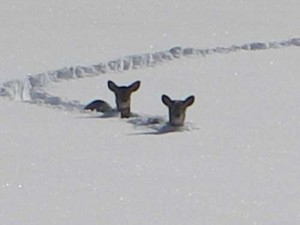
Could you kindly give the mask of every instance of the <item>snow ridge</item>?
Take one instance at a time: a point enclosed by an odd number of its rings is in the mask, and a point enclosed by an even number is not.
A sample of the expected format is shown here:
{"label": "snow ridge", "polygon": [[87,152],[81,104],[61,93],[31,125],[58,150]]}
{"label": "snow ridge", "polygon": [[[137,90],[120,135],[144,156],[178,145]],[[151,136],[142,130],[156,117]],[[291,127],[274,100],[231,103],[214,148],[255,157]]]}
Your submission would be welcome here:
{"label": "snow ridge", "polygon": [[46,88],[50,83],[65,80],[75,79],[98,76],[105,73],[113,73],[144,68],[149,67],[153,67],[167,62],[185,57],[203,57],[214,54],[225,54],[243,51],[251,51],[277,49],[296,46],[300,47],[300,38],[293,38],[285,41],[261,42],[256,42],[240,45],[234,45],[227,47],[219,47],[204,49],[190,48],[174,47],[169,50],[143,54],[131,55],[104,63],[101,63],[89,66],[82,66],[68,67],[39,74],[33,75],[29,75],[24,79],[7,81],[7,82],[0,84],[0,96],[9,98],[13,100],[17,100],[36,104],[49,105],[68,110],[82,111],[85,106],[78,101],[73,101],[62,98],[58,96],[54,96],[47,93]]}

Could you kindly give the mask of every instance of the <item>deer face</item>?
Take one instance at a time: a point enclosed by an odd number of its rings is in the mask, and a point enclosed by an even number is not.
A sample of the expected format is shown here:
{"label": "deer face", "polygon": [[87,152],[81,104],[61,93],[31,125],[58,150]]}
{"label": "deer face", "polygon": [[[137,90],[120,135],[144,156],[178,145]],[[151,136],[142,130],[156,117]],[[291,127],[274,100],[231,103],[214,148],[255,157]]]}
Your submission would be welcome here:
{"label": "deer face", "polygon": [[108,88],[115,93],[115,101],[117,106],[117,110],[121,113],[121,118],[129,118],[131,113],[130,108],[130,104],[131,96],[132,92],[134,92],[138,90],[140,86],[140,81],[137,81],[128,86],[117,86],[114,82],[110,81],[108,81]]}
{"label": "deer face", "polygon": [[184,124],[185,116],[187,107],[191,106],[194,102],[195,98],[194,96],[190,96],[188,97],[184,100],[172,100],[166,95],[162,95],[162,102],[168,107],[169,111],[169,124],[176,127],[185,125]]}

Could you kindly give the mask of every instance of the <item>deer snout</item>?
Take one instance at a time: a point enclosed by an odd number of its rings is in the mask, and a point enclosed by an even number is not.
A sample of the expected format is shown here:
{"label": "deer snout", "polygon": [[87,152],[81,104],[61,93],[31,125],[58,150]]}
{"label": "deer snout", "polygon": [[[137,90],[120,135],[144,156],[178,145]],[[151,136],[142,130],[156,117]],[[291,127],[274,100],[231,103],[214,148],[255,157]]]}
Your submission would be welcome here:
{"label": "deer snout", "polygon": [[130,108],[130,100],[125,100],[127,101],[117,101],[117,106],[118,110],[121,110]]}

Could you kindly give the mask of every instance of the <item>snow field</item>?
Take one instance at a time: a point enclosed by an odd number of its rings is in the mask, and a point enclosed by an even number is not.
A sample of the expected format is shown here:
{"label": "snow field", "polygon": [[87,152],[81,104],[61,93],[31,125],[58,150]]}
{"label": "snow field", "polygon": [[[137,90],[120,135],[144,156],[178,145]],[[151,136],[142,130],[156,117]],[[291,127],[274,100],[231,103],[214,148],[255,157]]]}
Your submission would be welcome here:
{"label": "snow field", "polygon": [[[298,36],[299,2],[294,0],[272,2],[267,0],[253,1],[228,0],[216,1],[132,1],[130,5],[125,1],[38,1],[27,0],[20,2],[4,2],[0,9],[1,29],[0,94],[1,135],[0,180],[0,224],[11,225],[57,225],[105,224],[109,225],[196,224],[212,225],[227,224],[295,225],[300,223],[299,206],[299,137],[299,41]],[[94,99],[101,98],[113,104],[115,96],[106,88],[109,78],[120,84],[128,84],[135,80],[143,81],[140,90],[132,96],[132,110],[142,116],[140,120],[122,120],[116,117],[102,118],[96,113],[81,113],[81,107]],[[196,101],[187,111],[187,127],[191,129],[180,132],[161,133],[148,124],[139,125],[151,117],[167,117],[167,109],[160,100],[163,93],[179,99],[194,93]],[[169,50],[176,46],[192,46],[182,51],[183,56],[179,59],[174,57]],[[159,61],[153,66],[153,55],[156,51],[160,55],[172,56],[172,60]],[[104,63],[109,69],[99,75],[99,61]],[[25,75],[31,73],[29,80]]]}

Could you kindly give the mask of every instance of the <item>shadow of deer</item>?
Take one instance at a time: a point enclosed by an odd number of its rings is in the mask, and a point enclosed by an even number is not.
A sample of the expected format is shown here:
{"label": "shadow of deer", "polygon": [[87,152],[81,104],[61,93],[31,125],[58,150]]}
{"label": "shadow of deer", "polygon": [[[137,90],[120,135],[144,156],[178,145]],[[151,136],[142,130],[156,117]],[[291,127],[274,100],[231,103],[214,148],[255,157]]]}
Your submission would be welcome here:
{"label": "shadow of deer", "polygon": [[144,132],[134,135],[157,135],[169,133],[173,132],[188,131],[198,129],[193,126],[189,125],[187,126],[185,125],[186,109],[194,103],[195,99],[193,95],[188,97],[184,100],[173,100],[166,95],[162,95],[161,99],[164,104],[168,107],[169,111],[169,120],[167,121],[160,117],[138,117],[129,121],[133,124],[137,126],[142,126],[150,128],[155,131]]}

